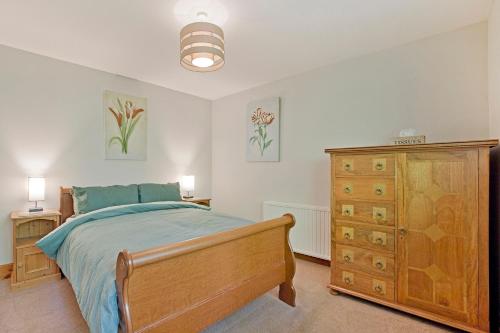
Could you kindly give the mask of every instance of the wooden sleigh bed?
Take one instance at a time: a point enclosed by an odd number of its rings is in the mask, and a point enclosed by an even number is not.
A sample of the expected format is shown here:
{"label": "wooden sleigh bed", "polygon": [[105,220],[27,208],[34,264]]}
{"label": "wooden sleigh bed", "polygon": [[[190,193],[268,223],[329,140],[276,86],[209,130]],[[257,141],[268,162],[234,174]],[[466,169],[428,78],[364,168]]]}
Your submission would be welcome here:
{"label": "wooden sleigh bed", "polygon": [[[291,306],[295,306],[295,290],[293,284],[293,279],[295,272],[295,259],[289,241],[289,232],[295,223],[293,215],[287,214],[282,217],[231,230],[150,249],[140,252],[130,253],[125,249],[119,253],[116,265],[116,285],[120,317],[119,331],[124,333],[135,332],[198,332],[221,319],[275,287],[279,285],[279,298]],[[74,214],[71,188],[61,188],[60,205],[61,223]]]}

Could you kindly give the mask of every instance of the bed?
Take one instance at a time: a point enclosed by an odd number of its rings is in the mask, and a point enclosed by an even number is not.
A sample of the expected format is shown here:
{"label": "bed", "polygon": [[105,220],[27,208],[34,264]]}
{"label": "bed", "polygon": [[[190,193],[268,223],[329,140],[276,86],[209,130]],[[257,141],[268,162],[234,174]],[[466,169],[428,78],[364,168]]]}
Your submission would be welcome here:
{"label": "bed", "polygon": [[41,240],[39,246],[51,257],[55,259],[72,286],[83,314],[92,332],[198,332],[275,287],[279,285],[279,298],[291,306],[295,306],[295,293],[293,282],[295,271],[295,260],[289,241],[289,231],[295,224],[293,216],[288,214],[276,219],[256,223],[213,213],[207,207],[185,202],[165,202],[131,205],[108,208],[73,218],[73,200],[70,188],[61,188],[61,227]]}

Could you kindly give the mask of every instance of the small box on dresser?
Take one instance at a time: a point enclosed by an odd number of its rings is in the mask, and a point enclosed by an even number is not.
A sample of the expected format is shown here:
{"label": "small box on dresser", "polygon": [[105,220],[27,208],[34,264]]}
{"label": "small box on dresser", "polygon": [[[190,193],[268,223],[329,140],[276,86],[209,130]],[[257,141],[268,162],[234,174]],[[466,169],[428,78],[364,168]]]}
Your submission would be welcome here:
{"label": "small box on dresser", "polygon": [[490,332],[489,275],[489,251],[488,247],[489,215],[490,148],[498,145],[498,140],[477,141],[431,144],[325,149],[331,156],[332,263],[330,289],[348,294],[471,332]]}
{"label": "small box on dresser", "polygon": [[36,247],[35,243],[44,236],[59,226],[61,214],[57,211],[50,210],[37,213],[17,212],[11,213],[11,219],[13,223],[13,259],[14,257],[13,270],[11,276],[11,288],[15,289],[27,287],[45,280],[60,277],[59,269],[56,263],[45,255],[42,250]]}

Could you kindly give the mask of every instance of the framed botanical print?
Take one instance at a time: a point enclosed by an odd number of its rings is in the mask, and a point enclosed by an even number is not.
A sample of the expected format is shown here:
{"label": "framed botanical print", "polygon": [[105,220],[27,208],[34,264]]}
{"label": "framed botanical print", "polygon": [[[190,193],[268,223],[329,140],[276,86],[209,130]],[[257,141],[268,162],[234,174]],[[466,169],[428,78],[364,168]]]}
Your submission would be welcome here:
{"label": "framed botanical print", "polygon": [[246,116],[247,122],[247,161],[280,161],[280,101],[279,97],[275,97],[258,101],[253,101],[248,104]]}
{"label": "framed botanical print", "polygon": [[132,96],[110,91],[104,91],[103,101],[105,121],[105,153],[106,159],[135,160],[146,160],[147,150],[147,102],[146,98]]}

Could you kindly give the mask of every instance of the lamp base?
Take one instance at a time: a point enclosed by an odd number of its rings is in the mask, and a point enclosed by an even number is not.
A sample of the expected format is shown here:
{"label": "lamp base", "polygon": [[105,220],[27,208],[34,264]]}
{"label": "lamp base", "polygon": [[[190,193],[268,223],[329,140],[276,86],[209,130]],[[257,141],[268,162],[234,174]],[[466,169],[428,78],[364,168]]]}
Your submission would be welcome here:
{"label": "lamp base", "polygon": [[43,208],[41,207],[34,207],[36,208],[31,208],[29,209],[29,213],[40,212],[44,211],[43,210]]}

